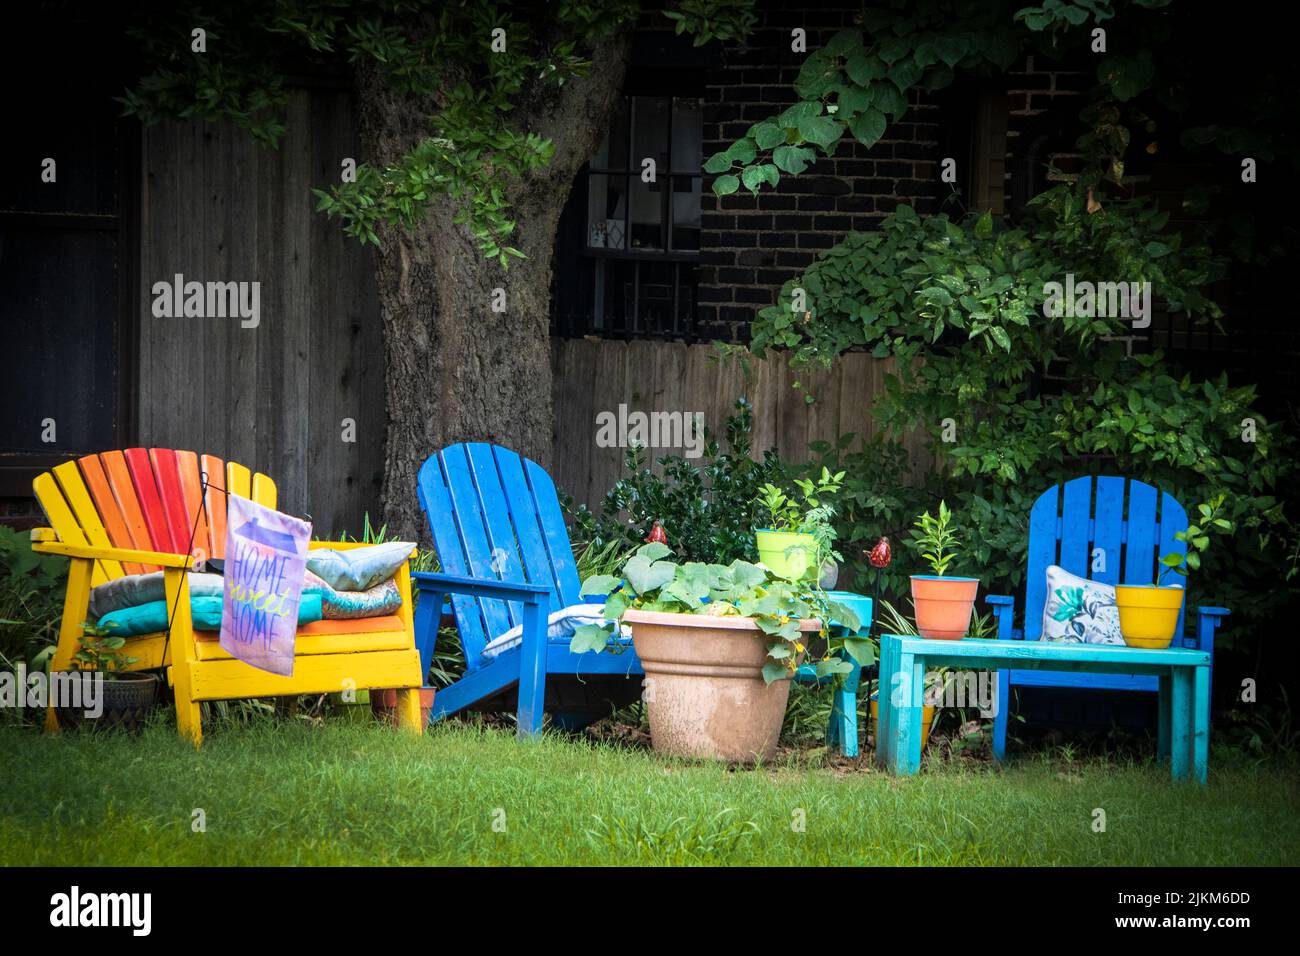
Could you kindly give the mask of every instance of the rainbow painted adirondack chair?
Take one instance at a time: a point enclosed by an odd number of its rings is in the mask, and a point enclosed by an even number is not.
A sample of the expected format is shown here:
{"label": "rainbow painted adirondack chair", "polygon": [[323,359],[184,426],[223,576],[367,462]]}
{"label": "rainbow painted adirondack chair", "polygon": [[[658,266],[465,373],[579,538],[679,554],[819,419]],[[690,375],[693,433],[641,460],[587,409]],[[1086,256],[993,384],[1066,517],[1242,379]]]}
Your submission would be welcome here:
{"label": "rainbow painted adirondack chair", "polygon": [[[1032,506],[1030,514],[1024,629],[1013,629],[1014,596],[987,596],[997,623],[999,640],[1039,640],[1046,601],[1046,568],[1054,563],[1074,575],[1111,584],[1153,584],[1156,580],[1159,557],[1172,552],[1186,554],[1186,545],[1174,537],[1189,526],[1185,509],[1170,495],[1135,479],[1083,476],[1045,490]],[[1160,692],[1162,705],[1167,705],[1170,690],[1155,676],[1000,669],[993,746],[996,759],[1004,759],[1012,687],[1059,687]],[[1230,611],[1222,607],[1199,606],[1195,634],[1184,636],[1184,613],[1180,613],[1172,647],[1187,647],[1213,653],[1214,632]],[[1161,739],[1162,756],[1168,755],[1168,741]]]}
{"label": "rainbow painted adirondack chair", "polygon": [[[414,644],[412,601],[405,563],[396,576],[403,603],[396,615],[358,620],[322,620],[298,628],[293,676],[275,675],[236,660],[219,646],[216,633],[192,630],[187,570],[197,559],[222,558],[226,550],[226,490],[274,509],[278,495],[271,479],[240,464],[188,451],[135,448],[89,455],[57,466],[33,480],[34,491],[51,527],[32,530],[32,549],[71,558],[58,646],[50,667],[55,670],[69,668],[81,638],[92,587],[123,575],[163,569],[168,606],[173,609],[170,632],[131,637],[122,653],[138,659],[132,670],[164,669],[175,696],[179,732],[199,744],[202,739],[200,701],[332,692],[350,688],[399,688],[398,715],[402,726],[420,732],[418,689],[424,676]],[[310,547],[349,548],[359,545],[313,541]],[[48,729],[58,729],[53,708],[47,715]],[[206,496],[200,474],[208,475]]]}
{"label": "rainbow painted adirondack chair", "polygon": [[[442,573],[415,573],[413,577],[421,595],[416,614],[416,637],[425,674],[430,668],[445,600],[448,596],[467,665],[463,678],[435,694],[433,720],[463,710],[516,711],[518,735],[529,736],[541,730],[544,711],[552,712],[553,725],[570,729],[581,727],[640,697],[643,671],[630,643],[621,653],[573,654],[566,638],[550,639],[547,634],[548,613],[582,602],[578,573],[554,483],[540,466],[505,448],[485,443],[452,444],[423,462],[418,478],[419,500],[429,522]],[[517,625],[523,625],[521,642],[496,654],[483,653],[490,642]]]}

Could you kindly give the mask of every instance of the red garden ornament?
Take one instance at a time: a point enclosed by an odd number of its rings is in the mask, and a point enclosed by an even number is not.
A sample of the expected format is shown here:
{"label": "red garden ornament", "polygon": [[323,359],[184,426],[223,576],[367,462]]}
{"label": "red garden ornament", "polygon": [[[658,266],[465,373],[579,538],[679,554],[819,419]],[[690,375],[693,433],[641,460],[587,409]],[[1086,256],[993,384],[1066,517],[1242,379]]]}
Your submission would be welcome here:
{"label": "red garden ornament", "polygon": [[660,522],[656,521],[645,541],[647,543],[658,543],[666,545],[668,544],[667,536]]}
{"label": "red garden ornament", "polygon": [[888,536],[882,536],[867,554],[870,564],[879,569],[885,568],[891,563],[892,557],[890,542]]}

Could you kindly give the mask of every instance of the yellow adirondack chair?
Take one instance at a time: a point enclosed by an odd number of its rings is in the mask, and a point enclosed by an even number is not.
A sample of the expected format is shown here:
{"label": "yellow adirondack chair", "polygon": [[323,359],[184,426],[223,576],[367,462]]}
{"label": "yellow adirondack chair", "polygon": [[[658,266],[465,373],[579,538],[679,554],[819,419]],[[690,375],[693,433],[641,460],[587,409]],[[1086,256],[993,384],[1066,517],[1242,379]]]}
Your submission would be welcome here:
{"label": "yellow adirondack chair", "polygon": [[[398,723],[405,728],[421,732],[418,688],[424,683],[413,633],[413,608],[406,563],[395,576],[403,603],[396,614],[378,618],[318,621],[298,628],[293,676],[274,675],[233,658],[219,646],[216,632],[195,632],[191,620],[187,571],[197,559],[224,557],[226,530],[226,490],[274,509],[277,497],[273,480],[240,464],[188,451],[136,448],[91,455],[59,465],[35,478],[32,487],[51,527],[32,530],[32,550],[70,558],[69,578],[52,670],[68,669],[80,645],[92,587],[123,575],[163,569],[168,608],[174,608],[170,632],[131,637],[122,653],[137,660],[131,670],[164,669],[176,702],[178,731],[200,745],[202,737],[200,702],[341,691],[350,688],[398,688]],[[358,544],[312,541],[311,548],[353,548]],[[47,714],[46,729],[57,730],[57,718],[52,707]],[[208,475],[206,501],[200,471]]]}

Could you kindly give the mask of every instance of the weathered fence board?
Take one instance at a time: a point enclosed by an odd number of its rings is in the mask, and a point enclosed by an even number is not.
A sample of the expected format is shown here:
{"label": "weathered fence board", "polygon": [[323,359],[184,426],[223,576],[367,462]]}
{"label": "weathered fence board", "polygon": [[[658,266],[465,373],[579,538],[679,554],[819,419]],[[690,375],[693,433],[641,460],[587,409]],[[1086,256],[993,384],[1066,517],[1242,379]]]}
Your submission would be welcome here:
{"label": "weathered fence board", "polygon": [[[717,363],[713,346],[672,343],[600,341],[591,339],[552,339],[555,413],[555,458],[552,473],[563,490],[595,509],[606,491],[623,473],[623,447],[602,447],[598,442],[597,415],[604,411],[619,417],[621,403],[627,411],[701,413],[712,436],[722,439],[724,424],[739,397],[747,397],[754,406],[754,457],[774,446],[784,458],[807,461],[811,441],[833,441],[848,431],[867,438],[878,429],[869,411],[893,362],[875,359],[865,354],[847,354],[826,370],[792,369],[786,355],[753,361],[747,377],[738,362]],[[920,436],[909,436],[904,442],[922,463]],[[650,449],[651,456],[685,453],[683,447]],[[817,397],[811,405],[804,399],[807,393]],[[796,380],[805,388],[793,389]]]}
{"label": "weathered fence board", "polygon": [[[359,155],[350,95],[337,89],[292,90],[286,133],[278,150],[263,149],[245,132],[226,124],[167,124],[146,129],[143,144],[139,437],[142,444],[192,449],[238,460],[275,478],[282,508],[312,517],[320,534],[359,530],[364,512],[377,509],[385,421],[381,332],[371,253],[343,235],[338,223],[316,214],[310,188],[337,181],[343,158]],[[180,274],[188,281],[260,281],[260,326],[243,329],[238,318],[156,318],[152,313],[152,284]],[[344,419],[355,422],[355,441],[344,441]]]}

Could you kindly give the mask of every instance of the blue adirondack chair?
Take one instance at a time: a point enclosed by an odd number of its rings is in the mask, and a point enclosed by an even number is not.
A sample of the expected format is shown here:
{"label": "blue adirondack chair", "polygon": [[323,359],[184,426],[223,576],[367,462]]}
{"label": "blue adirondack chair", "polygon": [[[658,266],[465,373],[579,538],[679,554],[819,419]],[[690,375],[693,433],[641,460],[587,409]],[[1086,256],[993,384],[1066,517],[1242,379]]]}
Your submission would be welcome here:
{"label": "blue adirondack chair", "polygon": [[[1121,477],[1082,477],[1048,489],[1033,504],[1030,515],[1024,629],[1013,629],[1014,603],[1013,596],[987,596],[997,623],[999,639],[1039,640],[1046,595],[1046,568],[1054,563],[1075,575],[1111,584],[1154,584],[1160,556],[1173,552],[1186,554],[1186,545],[1174,537],[1189,526],[1185,510],[1172,496],[1142,482]],[[998,705],[995,719],[993,748],[996,759],[1004,759],[1012,687],[1061,687],[1158,692],[1158,677],[1138,675],[1108,675],[1011,669],[998,672]],[[1176,637],[1173,646],[1184,646],[1212,652],[1215,629],[1230,612],[1223,607],[1198,607],[1196,634]],[[1184,615],[1180,613],[1175,635],[1184,635]]]}
{"label": "blue adirondack chair", "polygon": [[[430,667],[445,599],[449,597],[466,662],[465,676],[436,694],[431,720],[466,709],[516,712],[520,737],[541,731],[544,711],[550,711],[554,725],[574,730],[638,699],[644,673],[630,643],[620,653],[572,654],[567,639],[548,639],[547,620],[550,612],[582,602],[577,569],[554,483],[541,467],[503,447],[482,443],[452,444],[426,460],[418,473],[418,497],[431,529],[442,573],[419,572],[412,575],[420,594],[415,617],[416,644],[426,676]],[[523,625],[522,642],[498,654],[484,655],[488,643],[517,625]]]}

